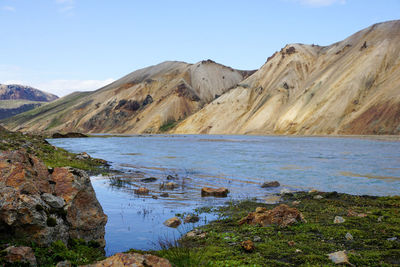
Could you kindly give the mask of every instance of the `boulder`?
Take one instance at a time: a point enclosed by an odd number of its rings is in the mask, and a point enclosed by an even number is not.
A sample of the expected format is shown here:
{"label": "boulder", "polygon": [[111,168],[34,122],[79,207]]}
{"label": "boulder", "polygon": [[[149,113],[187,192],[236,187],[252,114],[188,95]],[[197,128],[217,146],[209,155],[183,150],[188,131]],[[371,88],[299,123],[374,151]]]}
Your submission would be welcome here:
{"label": "boulder", "polygon": [[278,187],[280,186],[280,183],[277,181],[268,181],[270,182],[265,182],[260,186],[263,188]]}
{"label": "boulder", "polygon": [[5,249],[5,254],[4,259],[7,264],[19,265],[24,266],[37,266],[37,263],[36,258],[32,249],[33,248],[27,247],[20,247],[10,246]]}
{"label": "boulder", "polygon": [[87,241],[95,240],[104,246],[105,226],[107,219],[97,199],[88,175],[83,171],[71,168],[55,168],[50,171],[41,160],[29,154],[24,150],[5,151],[0,154],[0,241],[3,237],[22,238],[26,241],[32,241],[42,245],[49,245],[55,241],[60,240],[66,243],[71,238],[82,238]]}
{"label": "boulder", "polygon": [[201,196],[204,197],[208,196],[221,197],[227,197],[229,190],[225,188],[218,188],[216,189],[207,187],[203,187],[201,191]]}
{"label": "boulder", "polygon": [[100,267],[123,266],[147,267],[170,267],[172,266],[168,260],[163,258],[148,254],[144,254],[144,255],[136,253],[118,253],[114,255],[96,263],[88,265],[83,266],[90,267]]}
{"label": "boulder", "polygon": [[264,226],[275,224],[281,227],[285,227],[299,222],[306,222],[301,212],[295,208],[291,208],[284,204],[282,204],[271,210],[267,210],[263,207],[258,207],[255,212],[250,213],[239,221],[239,225],[245,224]]}
{"label": "boulder", "polygon": [[336,224],[344,223],[345,221],[345,219],[343,217],[339,216],[335,216],[334,221],[335,225]]}
{"label": "boulder", "polygon": [[171,218],[167,220],[163,223],[165,226],[174,228],[178,227],[181,223],[181,220],[177,217],[172,217],[174,218]]}
{"label": "boulder", "polygon": [[78,153],[75,158],[79,160],[89,159],[91,158],[89,154],[85,152],[80,152],[82,153]]}

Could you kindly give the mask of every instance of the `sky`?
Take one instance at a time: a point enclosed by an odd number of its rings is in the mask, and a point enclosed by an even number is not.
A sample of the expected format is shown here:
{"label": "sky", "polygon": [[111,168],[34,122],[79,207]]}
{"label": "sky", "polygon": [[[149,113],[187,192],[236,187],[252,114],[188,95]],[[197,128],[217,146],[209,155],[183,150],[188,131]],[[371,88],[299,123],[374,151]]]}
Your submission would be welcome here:
{"label": "sky", "polygon": [[268,57],[289,43],[298,43],[328,45],[344,39],[354,33],[375,23],[391,20],[400,19],[400,0],[200,0],[57,0],[0,0],[0,84],[16,83],[33,86],[39,89],[61,96],[77,91],[84,91],[97,89],[135,70],[169,60],[185,61],[192,64],[205,59],[211,59],[219,63],[243,70],[257,69],[263,65]]}

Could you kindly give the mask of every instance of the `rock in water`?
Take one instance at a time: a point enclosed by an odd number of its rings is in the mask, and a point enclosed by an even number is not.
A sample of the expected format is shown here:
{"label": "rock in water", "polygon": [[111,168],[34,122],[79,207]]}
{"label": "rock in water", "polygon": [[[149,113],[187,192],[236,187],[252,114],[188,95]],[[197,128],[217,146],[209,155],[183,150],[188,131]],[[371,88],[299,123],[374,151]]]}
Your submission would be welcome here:
{"label": "rock in water", "polygon": [[275,224],[281,227],[285,227],[299,222],[306,222],[301,212],[295,208],[291,208],[284,204],[282,204],[277,207],[271,210],[267,210],[263,207],[257,207],[255,212],[250,213],[239,221],[239,225],[246,223],[252,225],[256,225],[265,226]]}
{"label": "rock in water", "polygon": [[96,263],[84,266],[89,267],[94,267],[117,266],[125,266],[146,267],[173,267],[168,260],[163,258],[148,254],[144,254],[144,255],[136,253],[117,253],[117,254]]}
{"label": "rock in water", "polygon": [[149,194],[150,190],[146,188],[142,187],[139,188],[134,190],[134,193],[140,195],[145,195]]}
{"label": "rock in water", "polygon": [[201,196],[204,197],[208,196],[221,197],[227,197],[229,190],[225,188],[220,188],[216,189],[207,187],[203,187],[201,191]]}
{"label": "rock in water", "polygon": [[3,259],[9,264],[18,264],[16,265],[23,264],[20,266],[37,266],[37,263],[36,258],[31,247],[16,247],[12,246],[10,247],[9,247],[4,250],[6,254]]}
{"label": "rock in water", "polygon": [[180,219],[178,217],[175,217],[171,218],[165,221],[164,224],[166,226],[174,228],[178,227],[181,223]]}
{"label": "rock in water", "polygon": [[187,223],[195,223],[199,221],[201,219],[196,215],[188,215],[184,218],[184,222]]}
{"label": "rock in water", "polygon": [[[87,241],[94,240],[105,246],[104,235],[107,218],[102,209],[97,199],[88,175],[83,171],[71,168],[54,168],[51,173],[41,160],[29,154],[24,150],[5,151],[0,154],[0,239],[10,237],[18,239],[22,238],[26,241],[32,241],[42,245],[48,245],[55,241],[60,240],[66,243],[71,238],[82,238]],[[12,236],[6,236],[12,232]]]}
{"label": "rock in water", "polygon": [[263,188],[278,187],[280,186],[280,183],[277,181],[272,181],[268,182],[264,182],[261,186]]}

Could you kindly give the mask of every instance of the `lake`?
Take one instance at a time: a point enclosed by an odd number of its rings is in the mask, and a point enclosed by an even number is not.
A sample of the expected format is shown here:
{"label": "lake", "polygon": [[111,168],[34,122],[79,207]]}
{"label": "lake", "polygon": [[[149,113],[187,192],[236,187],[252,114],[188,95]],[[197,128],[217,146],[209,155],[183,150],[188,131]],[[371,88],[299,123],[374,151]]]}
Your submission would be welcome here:
{"label": "lake", "polygon": [[[93,157],[105,159],[110,162],[113,169],[121,171],[121,174],[111,177],[96,176],[91,178],[98,199],[108,217],[106,228],[106,253],[109,255],[132,248],[145,250],[157,248],[158,240],[177,238],[194,227],[214,219],[213,215],[202,215],[200,222],[193,224],[183,224],[176,229],[166,227],[161,223],[177,214],[189,213],[202,206],[216,206],[233,199],[256,198],[262,201],[271,201],[270,196],[284,190],[308,190],[335,191],[352,194],[385,195],[400,195],[400,142],[351,138],[319,137],[233,136],[197,135],[141,135],[121,137],[98,137],[48,140],[54,145],[76,153],[87,152]],[[228,198],[201,197],[200,190],[204,186],[229,188],[230,192]],[[133,190],[142,186],[150,188],[150,196],[136,196]],[[260,186],[263,182],[278,180],[282,185],[277,188],[267,189]],[[170,181],[175,182],[179,188],[164,190],[161,185]],[[146,183],[140,180],[151,177],[157,178],[155,182]],[[161,193],[168,193],[169,197],[160,197]],[[168,176],[175,179],[167,180]]]}

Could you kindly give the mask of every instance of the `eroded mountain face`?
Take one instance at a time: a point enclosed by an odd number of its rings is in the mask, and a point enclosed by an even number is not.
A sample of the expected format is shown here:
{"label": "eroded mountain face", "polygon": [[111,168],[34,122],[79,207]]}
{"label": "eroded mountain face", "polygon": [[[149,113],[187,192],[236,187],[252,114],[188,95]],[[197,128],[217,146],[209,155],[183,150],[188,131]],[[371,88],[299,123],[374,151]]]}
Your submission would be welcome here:
{"label": "eroded mountain face", "polygon": [[70,131],[122,133],[151,133],[168,132],[172,133],[245,134],[400,134],[400,21],[391,21],[374,25],[357,33],[342,41],[326,47],[314,45],[294,44],[288,45],[270,57],[258,71],[240,71],[221,65],[209,60],[193,64],[181,62],[166,62],[136,71],[105,87],[93,92],[75,93],[27,113],[22,114],[5,121],[5,125],[11,129],[29,131]]}
{"label": "eroded mountain face", "polygon": [[271,56],[260,69],[233,89],[204,107],[203,109],[179,124],[174,133],[244,134],[400,134],[400,21],[393,21],[374,25],[355,34],[341,42],[326,47],[298,44],[288,45],[280,51]]}
{"label": "eroded mountain face", "polygon": [[72,131],[95,132],[134,133],[154,133],[171,128],[179,121],[199,110],[206,104],[235,86],[252,72],[239,71],[216,63],[210,60],[192,64],[180,62],[166,62],[136,71],[105,87],[91,93],[78,93],[72,94],[38,110],[36,114],[24,115],[8,121],[7,125],[12,128],[33,131]]}

